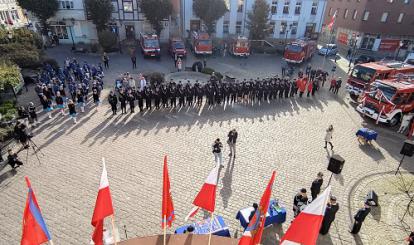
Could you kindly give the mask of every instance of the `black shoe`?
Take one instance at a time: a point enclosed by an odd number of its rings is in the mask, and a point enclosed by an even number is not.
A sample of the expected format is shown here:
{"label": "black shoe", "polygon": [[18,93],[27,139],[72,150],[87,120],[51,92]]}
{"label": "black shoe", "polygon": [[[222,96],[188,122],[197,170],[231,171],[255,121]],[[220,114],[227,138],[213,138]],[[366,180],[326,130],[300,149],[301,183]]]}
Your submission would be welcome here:
{"label": "black shoe", "polygon": [[322,147],[326,149],[328,147],[326,146]]}

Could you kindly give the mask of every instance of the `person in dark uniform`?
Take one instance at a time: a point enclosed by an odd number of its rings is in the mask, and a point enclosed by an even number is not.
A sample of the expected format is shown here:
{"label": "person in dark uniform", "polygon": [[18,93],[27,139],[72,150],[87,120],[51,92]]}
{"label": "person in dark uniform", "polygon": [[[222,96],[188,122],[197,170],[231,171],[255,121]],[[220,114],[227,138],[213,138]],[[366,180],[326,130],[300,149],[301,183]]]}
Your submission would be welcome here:
{"label": "person in dark uniform", "polygon": [[152,91],[149,87],[145,87],[144,90],[144,96],[146,104],[146,109],[151,110],[152,108],[152,100],[153,94],[152,96]]}
{"label": "person in dark uniform", "polygon": [[253,203],[252,208],[253,206],[254,210],[252,210],[249,216],[249,224],[250,222],[254,216],[258,208],[258,204],[257,203]]}
{"label": "person in dark uniform", "polygon": [[289,82],[285,77],[284,82],[284,90],[285,98],[289,98],[289,92],[290,86]]}
{"label": "person in dark uniform", "polygon": [[297,217],[300,213],[306,206],[308,203],[308,201],[307,192],[305,188],[302,188],[298,194],[294,197],[293,205],[294,217]]}
{"label": "person in dark uniform", "polygon": [[36,109],[36,107],[35,107],[33,102],[29,102],[28,109],[29,118],[29,122],[34,126],[38,123],[38,119]]}
{"label": "person in dark uniform", "polygon": [[196,88],[197,102],[197,106],[200,106],[201,107],[203,99],[203,95],[204,93],[202,88],[200,84],[196,83]]}
{"label": "person in dark uniform", "polygon": [[155,107],[158,111],[160,108],[161,96],[161,92],[158,86],[156,86],[155,91],[154,90],[153,95],[155,103]]}
{"label": "person in dark uniform", "polygon": [[185,104],[185,91],[183,87],[181,86],[179,86],[178,89],[179,105],[180,108],[184,106]]}
{"label": "person in dark uniform", "polygon": [[409,236],[410,237],[406,237],[408,238],[406,239],[408,243],[408,245],[414,245],[414,229],[413,229]]}
{"label": "person in dark uniform", "polygon": [[188,107],[192,107],[193,103],[193,88],[190,83],[189,81],[188,81],[185,88],[185,93]]}
{"label": "person in dark uniform", "polygon": [[312,68],[310,64],[308,64],[305,71],[306,76],[309,77],[311,72]]}
{"label": "person in dark uniform", "polygon": [[175,84],[170,84],[169,88],[170,102],[170,106],[176,108],[176,101],[177,93],[177,89]]}
{"label": "person in dark uniform", "polygon": [[135,96],[133,92],[131,91],[133,90],[129,90],[127,94],[127,100],[129,103],[130,109],[130,113],[134,113],[135,103]]}
{"label": "person in dark uniform", "polygon": [[169,91],[166,86],[167,85],[163,85],[160,92],[162,104],[164,108],[168,108]]}
{"label": "person in dark uniform", "polygon": [[295,96],[295,91],[297,90],[296,85],[296,81],[292,80],[289,82],[290,90],[290,96],[291,98]]}
{"label": "person in dark uniform", "polygon": [[111,89],[108,99],[108,101],[111,106],[111,108],[114,116],[115,114],[116,116],[117,111],[117,107],[118,99],[114,92]]}
{"label": "person in dark uniform", "polygon": [[350,233],[354,234],[358,234],[364,221],[366,217],[370,212],[371,210],[370,206],[366,203],[365,203],[363,208],[359,209],[357,213],[355,214],[354,218],[354,222],[352,227]]}
{"label": "person in dark uniform", "polygon": [[230,98],[230,91],[229,84],[225,83],[223,86],[223,102],[227,102],[225,103],[229,104]]}
{"label": "person in dark uniform", "polygon": [[215,101],[217,105],[220,105],[222,100],[223,95],[222,93],[222,89],[220,84],[219,83],[217,87],[216,85],[215,92]]}
{"label": "person in dark uniform", "polygon": [[14,169],[22,165],[23,165],[23,161],[22,163],[18,158],[17,153],[15,153],[11,150],[13,149],[8,149],[8,155],[7,157],[8,163],[12,168],[13,169]]}
{"label": "person in dark uniform", "polygon": [[126,108],[127,94],[126,96],[125,91],[122,87],[121,90],[119,92],[119,100],[121,108],[121,114],[127,113],[126,112]]}
{"label": "person in dark uniform", "polygon": [[259,103],[262,101],[263,93],[263,89],[262,82],[259,80],[256,81],[257,98],[257,99]]}
{"label": "person in dark uniform", "polygon": [[210,82],[207,86],[206,84],[206,92],[208,101],[208,105],[210,106],[214,105],[214,90],[211,83]]}
{"label": "person in dark uniform", "polygon": [[143,112],[144,96],[143,91],[141,91],[137,90],[135,94],[135,96],[138,102],[138,106],[140,110],[140,112]]}
{"label": "person in dark uniform", "polygon": [[323,174],[324,173],[320,172],[317,174],[317,178],[313,181],[310,189],[311,189],[312,202],[313,201],[314,201],[319,193],[320,193],[321,187],[323,183]]}
{"label": "person in dark uniform", "polygon": [[336,197],[332,196],[331,195],[329,203],[327,205],[324,215],[320,230],[320,234],[324,235],[328,233],[331,225],[332,223],[335,219],[336,214],[339,209],[339,206],[336,201]]}

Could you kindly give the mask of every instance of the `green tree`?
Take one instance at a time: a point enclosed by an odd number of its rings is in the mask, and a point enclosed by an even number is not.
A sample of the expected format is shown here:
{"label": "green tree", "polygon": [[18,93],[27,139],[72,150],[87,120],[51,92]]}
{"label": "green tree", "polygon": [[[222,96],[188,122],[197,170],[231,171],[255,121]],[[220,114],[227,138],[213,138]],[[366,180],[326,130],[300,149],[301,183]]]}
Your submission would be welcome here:
{"label": "green tree", "polygon": [[256,0],[251,11],[248,14],[248,19],[247,24],[249,29],[250,35],[250,39],[255,40],[264,40],[267,35],[270,29],[269,20],[270,12],[270,8],[266,1],[264,0]]}
{"label": "green tree", "polygon": [[47,20],[55,15],[58,10],[58,6],[59,6],[58,0],[17,0],[18,4],[23,8],[33,13],[39,20],[43,30],[43,34],[47,34]]}
{"label": "green tree", "polygon": [[0,64],[0,91],[8,89],[12,90],[16,99],[17,99],[17,96],[14,89],[16,87],[20,84],[22,77],[21,78],[20,68],[16,65],[10,62],[6,61],[1,61]]}
{"label": "green tree", "polygon": [[172,5],[170,1],[171,0],[143,0],[145,1],[141,1],[141,3],[140,7],[146,18],[152,26],[158,36],[160,35],[164,27],[162,23],[162,21],[168,18],[172,13]]}
{"label": "green tree", "polygon": [[95,25],[98,32],[100,32],[106,29],[107,25],[111,18],[113,10],[113,6],[111,0],[85,0],[86,9],[89,14],[92,21]]}
{"label": "green tree", "polygon": [[210,35],[214,30],[214,26],[217,20],[221,18],[228,10],[224,0],[194,0],[193,6],[193,10],[196,16],[198,16],[204,23],[207,26],[207,30]]}

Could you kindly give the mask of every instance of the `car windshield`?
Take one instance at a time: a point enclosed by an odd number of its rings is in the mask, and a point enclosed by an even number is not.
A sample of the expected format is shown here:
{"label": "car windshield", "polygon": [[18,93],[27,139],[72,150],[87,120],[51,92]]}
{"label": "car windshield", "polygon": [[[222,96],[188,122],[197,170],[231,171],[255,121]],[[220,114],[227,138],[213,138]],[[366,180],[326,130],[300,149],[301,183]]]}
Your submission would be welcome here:
{"label": "car windshield", "polygon": [[145,47],[150,48],[159,48],[159,44],[158,40],[154,39],[148,39],[144,41]]}
{"label": "car windshield", "polygon": [[175,43],[174,41],[174,47],[177,49],[184,49],[185,47],[184,48],[184,43],[176,41]]}
{"label": "car windshield", "polygon": [[203,45],[207,46],[212,45],[212,41],[210,40],[199,40],[198,43],[199,45]]}
{"label": "car windshield", "polygon": [[358,65],[356,66],[355,66],[352,72],[351,77],[354,78],[361,80],[367,83],[371,81],[375,73],[375,70],[371,68],[365,67]]}
{"label": "car windshield", "polygon": [[[376,100],[381,100],[381,102],[391,101],[396,93],[396,88],[389,85],[384,84],[380,82],[377,82],[373,84],[373,87],[375,92],[369,94],[370,97]],[[386,98],[387,99],[382,98],[381,94],[385,96]]]}
{"label": "car windshield", "polygon": [[248,42],[246,41],[237,41],[236,46],[239,47],[248,47]]}
{"label": "car windshield", "polygon": [[287,45],[286,50],[292,52],[294,52],[298,53],[302,51],[302,47],[298,45]]}

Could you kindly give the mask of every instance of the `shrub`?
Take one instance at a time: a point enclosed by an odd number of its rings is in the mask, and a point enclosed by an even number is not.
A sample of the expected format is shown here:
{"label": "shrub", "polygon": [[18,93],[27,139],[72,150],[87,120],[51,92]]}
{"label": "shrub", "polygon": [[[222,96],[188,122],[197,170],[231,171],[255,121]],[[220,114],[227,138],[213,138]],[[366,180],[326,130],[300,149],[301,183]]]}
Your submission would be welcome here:
{"label": "shrub", "polygon": [[99,44],[100,44],[105,52],[111,52],[117,50],[117,38],[116,34],[110,31],[106,30],[105,30],[98,33]]}
{"label": "shrub", "polygon": [[8,126],[4,127],[0,127],[0,142],[3,142],[13,137],[13,130],[14,130],[13,126]]}
{"label": "shrub", "polygon": [[13,64],[4,62],[0,64],[0,90],[4,90],[8,87],[15,87],[19,85],[21,81],[21,75],[19,67]]}
{"label": "shrub", "polygon": [[0,44],[0,55],[3,59],[11,61],[16,64],[22,68],[37,68],[41,66],[40,55],[37,49],[32,44],[24,43],[10,43],[8,44]]}

